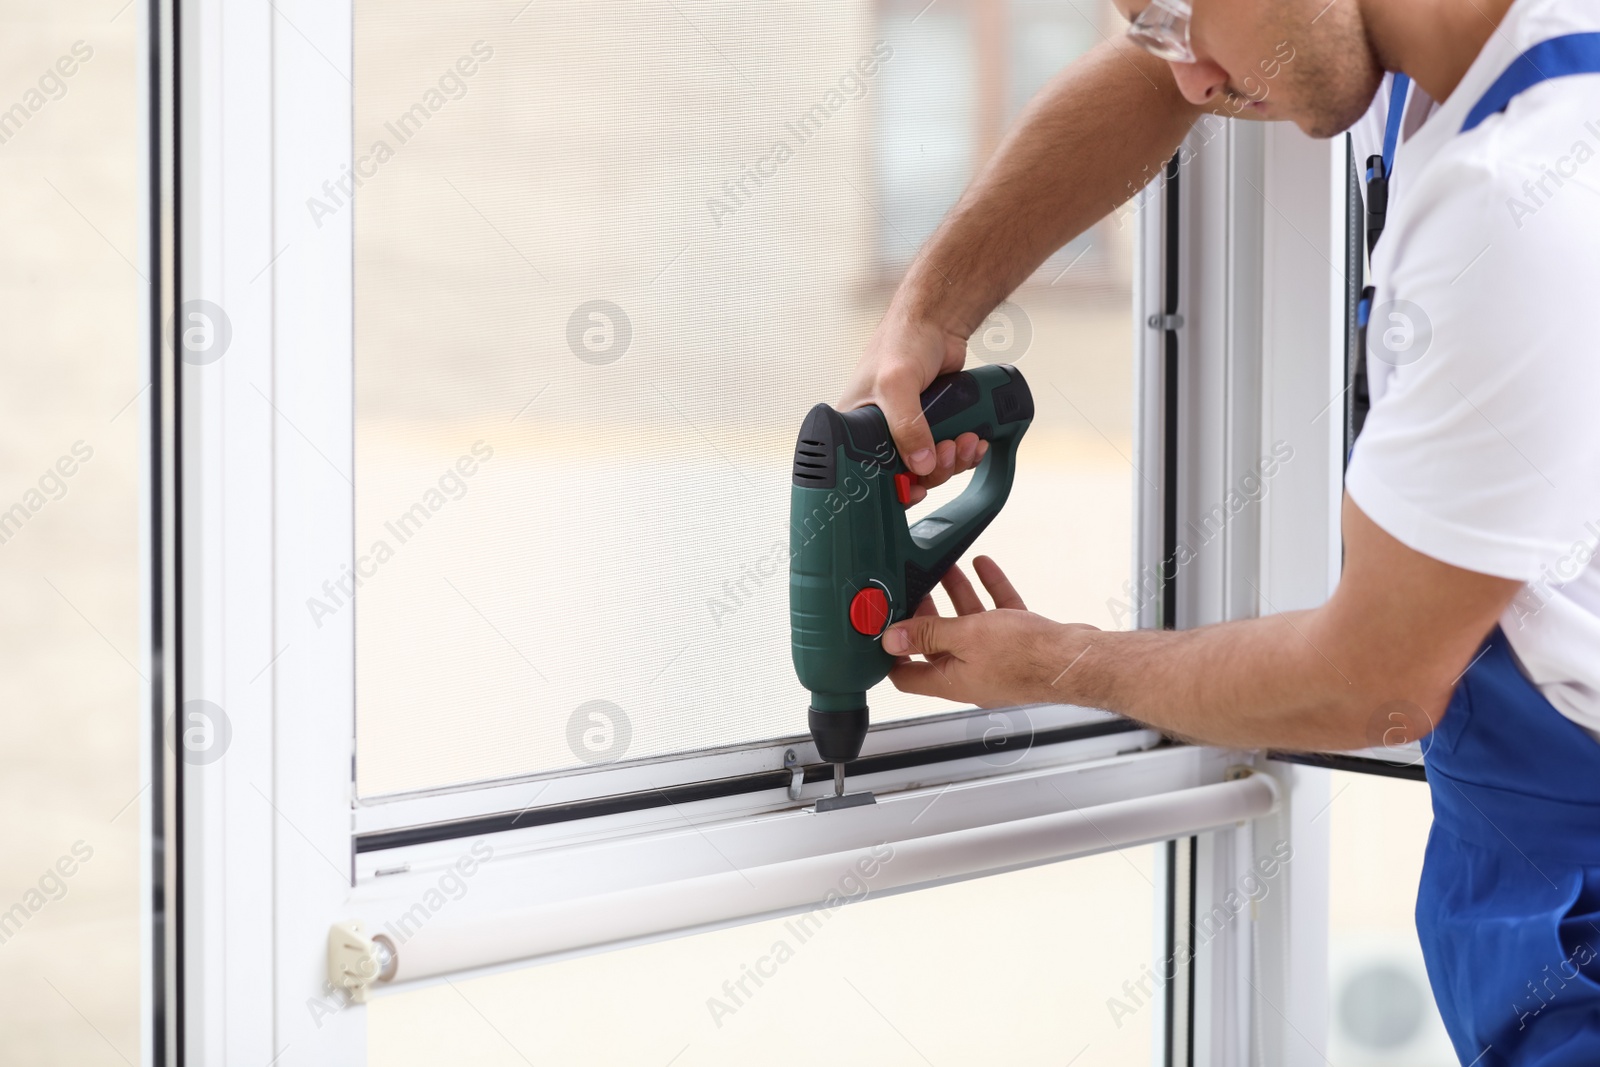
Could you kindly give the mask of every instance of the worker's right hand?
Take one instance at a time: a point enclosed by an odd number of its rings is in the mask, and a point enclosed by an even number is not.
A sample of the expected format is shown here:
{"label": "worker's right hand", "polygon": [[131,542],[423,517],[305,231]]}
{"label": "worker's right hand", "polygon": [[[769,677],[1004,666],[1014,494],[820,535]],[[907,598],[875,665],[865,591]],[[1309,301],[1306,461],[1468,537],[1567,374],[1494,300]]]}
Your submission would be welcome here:
{"label": "worker's right hand", "polygon": [[930,322],[912,318],[892,308],[874,332],[839,409],[848,410],[871,404],[884,411],[896,447],[911,472],[919,477],[911,489],[910,504],[923,500],[928,489],[978,465],[989,445],[970,432],[948,441],[935,442],[921,408],[921,392],[939,375],[962,370],[966,357],[966,338]]}

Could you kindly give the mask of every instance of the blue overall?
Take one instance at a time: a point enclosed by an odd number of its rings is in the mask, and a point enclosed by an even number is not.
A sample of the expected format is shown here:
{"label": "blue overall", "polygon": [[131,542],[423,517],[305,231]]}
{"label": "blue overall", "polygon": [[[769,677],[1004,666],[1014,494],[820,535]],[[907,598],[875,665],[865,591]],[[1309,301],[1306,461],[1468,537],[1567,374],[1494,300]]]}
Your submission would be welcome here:
{"label": "blue overall", "polygon": [[1440,725],[1423,742],[1434,811],[1416,909],[1418,932],[1436,1002],[1461,1062],[1479,1067],[1593,1067],[1600,1064],[1600,743],[1553,707],[1521,671],[1498,627],[1459,683]]}
{"label": "blue overall", "polygon": [[[1524,675],[1498,627],[1459,682],[1440,724],[1423,742],[1434,812],[1416,910],[1418,932],[1438,1007],[1461,1062],[1480,1067],[1597,1067],[1600,1063],[1600,743],[1556,709]],[[1504,109],[1515,95],[1551,77],[1600,72],[1600,32],[1556,37],[1522,53],[1471,111],[1461,132],[1465,133]]]}

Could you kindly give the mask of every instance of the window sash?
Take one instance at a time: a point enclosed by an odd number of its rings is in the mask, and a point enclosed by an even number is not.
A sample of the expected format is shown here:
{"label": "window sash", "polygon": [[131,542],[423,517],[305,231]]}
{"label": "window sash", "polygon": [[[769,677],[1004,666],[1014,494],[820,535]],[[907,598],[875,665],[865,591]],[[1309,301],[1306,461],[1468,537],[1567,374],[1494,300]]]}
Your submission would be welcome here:
{"label": "window sash", "polygon": [[[378,875],[377,849],[357,853],[359,835],[501,812],[526,780],[357,803],[354,793],[354,644],[349,612],[313,630],[299,598],[352,556],[351,212],[310,226],[303,195],[350,162],[351,3],[292,0],[249,12],[200,0],[179,10],[178,41],[160,41],[172,65],[176,222],[148,236],[175,249],[176,302],[210,298],[228,310],[234,347],[210,366],[166,359],[167,436],[158,442],[177,473],[173,526],[162,535],[176,575],[163,600],[175,635],[162,654],[177,688],[168,710],[196,698],[221,704],[233,728],[227,752],[213,763],[170,761],[169,886],[170,1006],[160,1024],[195,1061],[362,1062],[366,1022],[359,1008],[315,1020],[304,1004],[326,995],[322,958],[330,928],[366,909],[381,923],[383,894],[400,893],[450,851],[444,841],[415,844],[405,873]],[[588,824],[591,841],[536,827],[486,869],[479,922],[514,923],[529,871],[554,870],[577,849],[628,846],[640,857],[701,831],[743,841],[780,823],[794,828],[788,864],[815,862],[800,830],[833,818],[880,830],[902,818],[901,841],[974,833],[985,842],[977,860],[962,842],[922,843],[937,857],[902,889],[1095,850],[1082,824],[1053,852],[1022,847],[1030,819],[1072,821],[1072,806],[1150,802],[1170,816],[1200,789],[1228,785],[1228,769],[1251,761],[1283,782],[1275,815],[1250,806],[1222,825],[1208,816],[1145,825],[1126,841],[1193,837],[1194,901],[1175,929],[1223,898],[1264,845],[1279,836],[1296,843],[1294,876],[1257,922],[1195,953],[1193,1062],[1242,1063],[1258,1029],[1270,1062],[1312,1062],[1320,1015],[1318,864],[1325,863],[1324,772],[1201,748],[1146,748],[1153,736],[1133,731],[1031,748],[1016,766],[997,769],[978,756],[883,772],[879,805],[814,816],[765,796],[688,812],[691,828]],[[1228,484],[1229,465],[1274,434],[1293,435],[1307,460],[1262,503],[1257,527],[1228,532],[1221,551],[1178,573],[1182,624],[1317,602],[1337,575],[1337,417],[1323,430],[1309,414],[1343,384],[1342,342],[1327,345],[1337,359],[1308,358],[1331,334],[1341,288],[1305,235],[1336,245],[1342,176],[1323,150],[1290,131],[1229,130],[1209,137],[1197,129],[1178,195],[1180,422],[1179,507],[1199,506]],[[1145,196],[1137,219],[1144,251],[1137,297],[1141,412],[1135,466],[1159,453],[1162,422],[1152,416],[1165,340],[1146,323],[1161,276],[1170,206]],[[662,775],[652,786],[681,785],[781,767],[781,742],[550,778],[562,797],[600,796],[630,775]],[[692,923],[657,922],[654,930],[592,927],[590,948],[793,908],[801,895],[742,911],[731,896]],[[882,727],[873,737],[884,754],[968,735],[971,712]],[[935,836],[909,830],[903,813],[946,789],[965,800],[947,808],[968,821]],[[1146,566],[1162,517],[1158,481],[1130,471],[1139,488],[1137,565]],[[1033,708],[1046,724],[1095,723],[1097,712]],[[644,892],[671,893],[666,866]],[[1244,784],[1226,792],[1237,800],[1260,790]],[[1253,992],[1280,1012],[1258,1010]]]}

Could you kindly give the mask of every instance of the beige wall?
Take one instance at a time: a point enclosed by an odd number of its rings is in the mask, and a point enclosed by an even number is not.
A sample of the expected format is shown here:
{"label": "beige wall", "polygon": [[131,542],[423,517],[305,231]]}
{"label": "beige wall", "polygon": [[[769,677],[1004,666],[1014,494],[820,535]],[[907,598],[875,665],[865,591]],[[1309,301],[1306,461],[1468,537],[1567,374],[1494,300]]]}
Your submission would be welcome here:
{"label": "beige wall", "polygon": [[[0,508],[39,506],[0,548],[0,912],[0,1063],[25,1065],[115,1063],[138,1056],[138,825],[139,663],[137,540],[137,406],[127,408],[143,381],[137,350],[137,308],[144,284],[136,271],[133,13],[115,2],[67,5],[5,0],[0,6],[0,109],[36,104],[18,131],[0,115],[0,233],[5,234],[0,264]],[[75,473],[35,497],[28,493],[78,442],[88,461],[63,465]],[[62,64],[72,75],[28,95],[78,41],[79,62]]]}

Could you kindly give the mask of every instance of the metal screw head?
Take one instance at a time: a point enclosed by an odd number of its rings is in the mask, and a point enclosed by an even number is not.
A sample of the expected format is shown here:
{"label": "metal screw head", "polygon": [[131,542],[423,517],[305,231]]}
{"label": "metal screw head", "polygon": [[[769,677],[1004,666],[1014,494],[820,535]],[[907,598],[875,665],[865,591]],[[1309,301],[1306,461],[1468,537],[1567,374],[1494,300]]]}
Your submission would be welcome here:
{"label": "metal screw head", "polygon": [[784,755],[784,769],[790,772],[791,776],[787,791],[790,800],[799,800],[804,781],[804,771],[795,749],[787,749]]}

